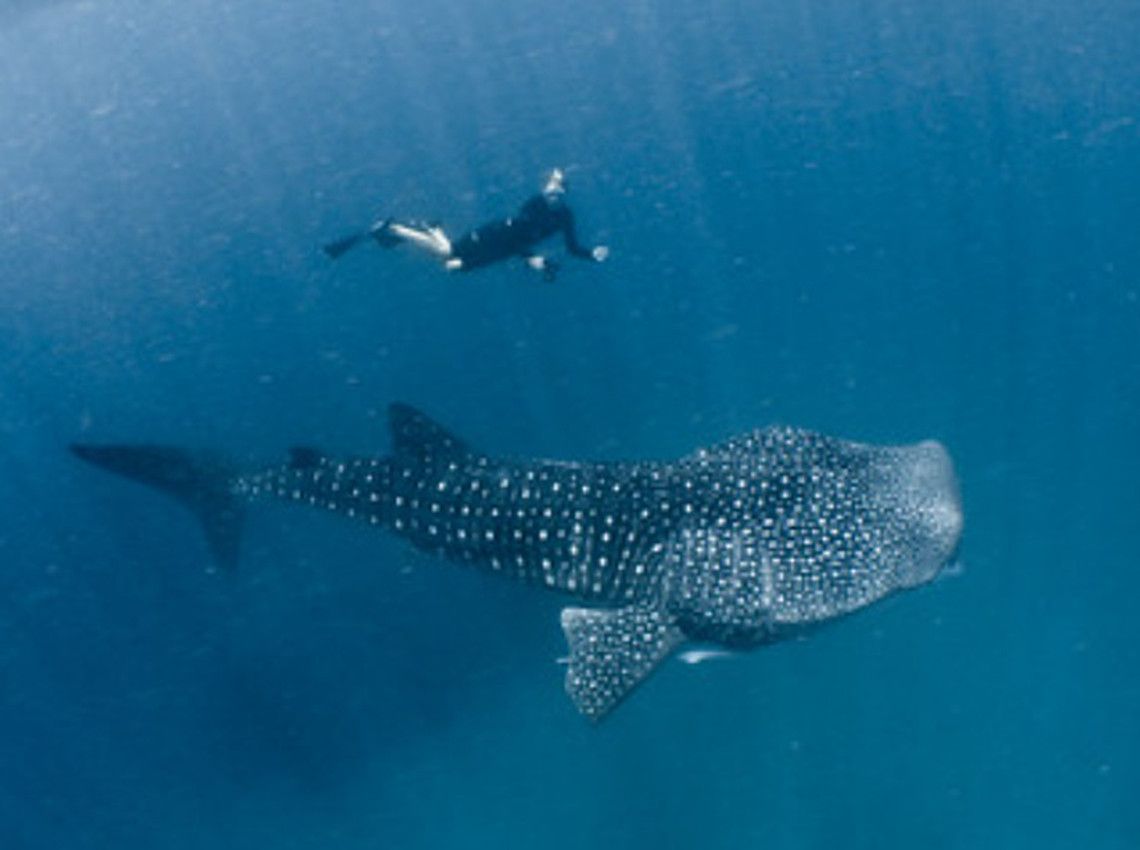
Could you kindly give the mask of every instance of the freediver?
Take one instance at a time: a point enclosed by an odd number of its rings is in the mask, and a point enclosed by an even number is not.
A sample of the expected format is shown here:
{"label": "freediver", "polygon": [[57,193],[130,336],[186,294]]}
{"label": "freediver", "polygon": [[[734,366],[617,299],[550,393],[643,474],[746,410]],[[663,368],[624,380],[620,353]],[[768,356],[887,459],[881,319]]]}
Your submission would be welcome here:
{"label": "freediver", "polygon": [[575,257],[599,263],[607,259],[610,250],[602,244],[588,249],[578,241],[573,213],[566,202],[567,182],[564,172],[558,167],[549,172],[541,191],[528,199],[513,216],[486,222],[452,241],[439,225],[400,221],[390,218],[379,219],[365,231],[355,233],[325,245],[323,249],[330,258],[337,259],[355,246],[371,238],[384,248],[391,248],[407,243],[426,251],[441,260],[446,271],[467,272],[515,257],[523,259],[530,268],[542,274],[545,280],[553,282],[560,267],[557,261],[538,252],[538,244],[561,232],[567,252]]}

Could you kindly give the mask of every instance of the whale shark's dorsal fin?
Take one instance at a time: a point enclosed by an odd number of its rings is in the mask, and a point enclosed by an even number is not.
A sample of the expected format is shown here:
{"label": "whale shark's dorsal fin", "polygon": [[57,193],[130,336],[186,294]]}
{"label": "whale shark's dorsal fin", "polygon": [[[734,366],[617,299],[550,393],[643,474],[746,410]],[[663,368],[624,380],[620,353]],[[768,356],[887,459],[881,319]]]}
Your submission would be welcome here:
{"label": "whale shark's dorsal fin", "polygon": [[389,406],[389,422],[394,454],[427,462],[433,458],[463,456],[475,453],[467,443],[417,409],[407,404],[395,403]]}
{"label": "whale shark's dorsal fin", "polygon": [[609,713],[684,640],[683,633],[662,610],[649,605],[632,605],[617,609],[566,608],[561,613],[561,623],[570,651],[565,682],[566,691],[579,711],[591,720],[598,721]]}
{"label": "whale shark's dorsal fin", "polygon": [[289,449],[289,465],[291,469],[308,469],[316,467],[321,464],[323,457],[323,453],[319,450],[310,446],[294,446]]}

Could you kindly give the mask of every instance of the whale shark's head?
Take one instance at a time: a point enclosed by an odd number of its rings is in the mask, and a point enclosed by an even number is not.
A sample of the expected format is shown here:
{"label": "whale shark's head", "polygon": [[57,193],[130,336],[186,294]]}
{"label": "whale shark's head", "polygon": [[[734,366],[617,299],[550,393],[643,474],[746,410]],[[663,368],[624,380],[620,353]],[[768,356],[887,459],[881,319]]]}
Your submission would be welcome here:
{"label": "whale shark's head", "polygon": [[957,478],[948,452],[940,442],[929,440],[914,445],[897,447],[889,451],[880,472],[887,480],[883,482],[882,497],[894,514],[903,544],[896,562],[896,580],[899,587],[913,587],[930,581],[955,560],[963,528],[963,515]]}

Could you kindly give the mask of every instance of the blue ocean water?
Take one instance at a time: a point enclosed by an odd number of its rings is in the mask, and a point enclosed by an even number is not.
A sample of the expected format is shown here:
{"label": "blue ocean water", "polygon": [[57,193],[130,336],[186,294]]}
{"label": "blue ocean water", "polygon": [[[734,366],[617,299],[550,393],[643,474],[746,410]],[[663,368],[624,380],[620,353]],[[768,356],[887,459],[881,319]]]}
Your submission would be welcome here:
{"label": "blue ocean water", "polygon": [[[1140,463],[1140,12],[1129,2],[854,2],[427,0],[414,4],[90,0],[7,4],[0,14],[0,798],[0,848],[366,848],[385,847],[1132,848],[1140,846],[1140,576],[1136,564]],[[585,724],[562,693],[560,599],[436,561],[391,538],[324,516],[269,506],[254,513],[239,572],[213,575],[194,521],[166,500],[78,465],[64,450],[71,440],[138,440],[213,447],[243,458],[275,459],[296,442],[363,454],[386,451],[385,408],[394,399],[418,404],[489,452],[571,458],[669,457],[775,421],[876,443],[940,438],[958,463],[966,514],[962,572],[797,641],[694,667],[670,662],[605,724]],[[567,265],[554,287],[513,266],[454,279],[412,253],[362,250],[331,265],[318,245],[383,213],[440,218],[454,231],[515,208],[552,164],[568,165],[583,238],[613,247],[606,266]]]}

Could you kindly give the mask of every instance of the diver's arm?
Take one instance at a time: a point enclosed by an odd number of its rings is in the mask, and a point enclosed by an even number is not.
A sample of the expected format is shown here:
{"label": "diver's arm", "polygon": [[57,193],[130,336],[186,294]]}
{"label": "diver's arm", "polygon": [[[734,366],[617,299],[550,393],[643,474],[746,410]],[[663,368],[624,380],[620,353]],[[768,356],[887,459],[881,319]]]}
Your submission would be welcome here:
{"label": "diver's arm", "polygon": [[586,248],[578,241],[574,218],[572,211],[568,207],[563,210],[562,221],[562,230],[567,251],[572,255],[579,258],[592,260],[596,262],[603,262],[608,257],[608,249],[604,246],[597,246],[591,249]]}

